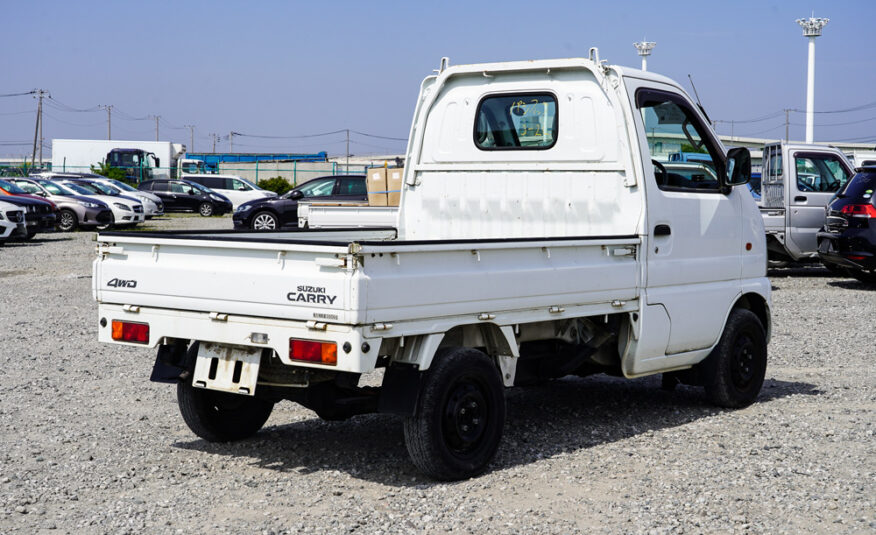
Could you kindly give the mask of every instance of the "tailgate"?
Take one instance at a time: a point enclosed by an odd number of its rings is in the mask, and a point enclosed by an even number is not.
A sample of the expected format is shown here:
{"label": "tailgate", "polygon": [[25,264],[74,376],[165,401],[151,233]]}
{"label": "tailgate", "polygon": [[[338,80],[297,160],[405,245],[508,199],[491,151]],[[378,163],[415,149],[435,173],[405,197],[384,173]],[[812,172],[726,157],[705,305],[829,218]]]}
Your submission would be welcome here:
{"label": "tailgate", "polygon": [[93,264],[93,294],[98,302],[289,319],[347,322],[351,304],[349,281],[353,270],[345,268],[348,248],[342,241],[332,245],[317,245],[199,240],[181,240],[129,237],[99,237],[98,257]]}

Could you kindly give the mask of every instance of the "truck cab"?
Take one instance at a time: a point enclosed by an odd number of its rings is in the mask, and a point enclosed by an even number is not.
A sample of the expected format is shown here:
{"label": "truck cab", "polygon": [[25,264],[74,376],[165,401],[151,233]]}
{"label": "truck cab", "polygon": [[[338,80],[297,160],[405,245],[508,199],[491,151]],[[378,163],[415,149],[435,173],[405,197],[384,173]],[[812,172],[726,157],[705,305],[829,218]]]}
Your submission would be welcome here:
{"label": "truck cab", "polygon": [[764,146],[760,208],[764,223],[770,260],[780,265],[790,261],[817,260],[816,233],[825,225],[825,208],[836,193],[846,184],[853,174],[853,168],[842,152],[835,148],[809,144],[775,143]]}
{"label": "truck cab", "polygon": [[155,175],[155,170],[160,167],[160,160],[154,153],[139,149],[133,149],[120,148],[114,149],[107,153],[105,162],[112,167],[124,169],[126,174],[126,179],[133,182],[138,183],[153,179]]}

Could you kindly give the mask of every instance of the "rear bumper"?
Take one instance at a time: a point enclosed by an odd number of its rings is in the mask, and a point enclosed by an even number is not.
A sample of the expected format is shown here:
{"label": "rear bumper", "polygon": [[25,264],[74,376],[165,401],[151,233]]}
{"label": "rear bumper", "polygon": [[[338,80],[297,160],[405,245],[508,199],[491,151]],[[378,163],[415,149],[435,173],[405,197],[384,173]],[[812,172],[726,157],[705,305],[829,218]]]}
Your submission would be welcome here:
{"label": "rear bumper", "polygon": [[818,232],[816,236],[818,245],[818,255],[823,262],[854,269],[876,270],[876,229],[849,229],[842,233]]}
{"label": "rear bumper", "polygon": [[[233,346],[274,349],[283,364],[324,370],[363,373],[374,371],[381,338],[365,338],[363,329],[347,325],[328,324],[324,330],[310,329],[305,322],[244,316],[222,315],[211,317],[211,313],[142,307],[126,307],[122,305],[101,303],[99,307],[98,328],[99,341],[125,345],[154,347],[170,338],[201,341]],[[323,342],[335,342],[337,346],[337,365],[332,366],[289,360],[289,338]],[[117,342],[112,339],[112,320],[149,324],[149,340],[147,344]],[[267,343],[255,343],[251,340],[256,333],[267,336]],[[368,352],[363,352],[363,345],[367,343]],[[101,326],[101,320],[105,320],[106,326]]]}

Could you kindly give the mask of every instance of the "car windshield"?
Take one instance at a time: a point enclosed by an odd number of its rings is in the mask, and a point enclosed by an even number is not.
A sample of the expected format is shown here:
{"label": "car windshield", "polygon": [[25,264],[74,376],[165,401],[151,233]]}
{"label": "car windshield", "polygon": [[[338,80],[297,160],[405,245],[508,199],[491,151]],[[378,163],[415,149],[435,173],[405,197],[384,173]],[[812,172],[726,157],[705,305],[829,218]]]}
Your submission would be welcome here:
{"label": "car windshield", "polygon": [[10,182],[4,180],[0,180],[0,187],[8,193],[11,194],[26,194],[26,192],[16,185]]}
{"label": "car windshield", "polygon": [[213,193],[213,190],[210,189],[200,184],[193,182],[185,182],[194,188],[203,192],[208,193]]}
{"label": "car windshield", "polygon": [[79,183],[65,182],[64,185],[76,192],[83,195],[103,195],[102,191],[94,187],[90,184],[86,183]]}
{"label": "car windshield", "polygon": [[127,184],[118,180],[113,179],[109,179],[109,182],[111,182],[113,186],[122,190],[127,191],[139,191]]}
{"label": "car windshield", "polygon": [[59,183],[47,180],[39,180],[38,183],[51,193],[55,195],[76,195],[79,194],[66,186]]}
{"label": "car windshield", "polygon": [[108,184],[97,182],[89,182],[88,184],[93,187],[97,189],[100,193],[108,195],[117,196],[121,194],[120,190]]}

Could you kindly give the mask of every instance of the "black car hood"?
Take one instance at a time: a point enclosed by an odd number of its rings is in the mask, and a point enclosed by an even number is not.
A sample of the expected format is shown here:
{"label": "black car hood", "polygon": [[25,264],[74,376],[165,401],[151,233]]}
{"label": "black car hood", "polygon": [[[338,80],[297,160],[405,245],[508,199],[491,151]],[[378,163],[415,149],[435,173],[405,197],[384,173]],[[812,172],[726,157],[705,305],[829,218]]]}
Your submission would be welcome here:
{"label": "black car hood", "polygon": [[12,195],[3,195],[5,196],[0,196],[0,200],[6,201],[19,206],[48,206],[51,208],[52,204],[47,201],[32,199],[20,196]]}

